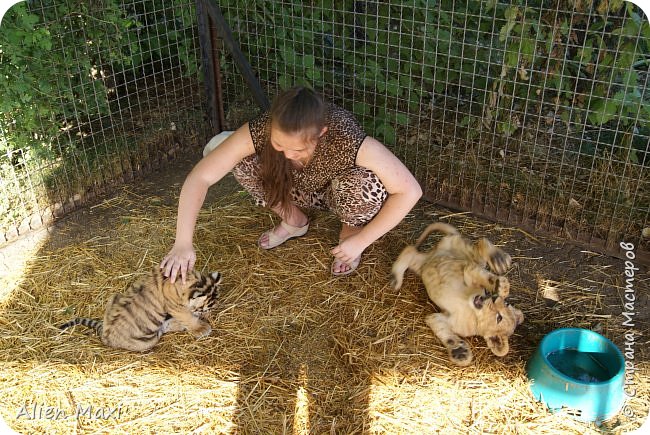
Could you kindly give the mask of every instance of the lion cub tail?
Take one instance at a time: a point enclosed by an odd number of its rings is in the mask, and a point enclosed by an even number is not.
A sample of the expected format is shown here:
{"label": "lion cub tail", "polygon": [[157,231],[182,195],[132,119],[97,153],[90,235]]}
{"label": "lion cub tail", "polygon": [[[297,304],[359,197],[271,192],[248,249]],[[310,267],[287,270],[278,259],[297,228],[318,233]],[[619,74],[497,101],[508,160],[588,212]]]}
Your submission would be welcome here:
{"label": "lion cub tail", "polygon": [[424,242],[430,233],[436,231],[444,233],[446,235],[458,235],[459,231],[451,225],[444,223],[440,222],[436,222],[431,224],[427,226],[423,232],[416,241],[415,246],[417,248]]}

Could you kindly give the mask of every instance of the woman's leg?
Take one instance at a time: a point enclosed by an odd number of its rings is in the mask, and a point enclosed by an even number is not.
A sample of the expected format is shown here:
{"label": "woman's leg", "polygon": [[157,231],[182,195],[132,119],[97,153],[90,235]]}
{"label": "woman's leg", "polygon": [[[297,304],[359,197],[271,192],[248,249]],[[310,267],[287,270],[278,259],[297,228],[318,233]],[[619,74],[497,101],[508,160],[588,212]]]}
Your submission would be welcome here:
{"label": "woman's leg", "polygon": [[[304,227],[308,224],[308,218],[299,207],[310,207],[310,201],[314,200],[308,195],[302,194],[294,190],[292,193],[292,202],[291,206],[288,210],[278,207],[271,209],[281,218],[283,222],[291,226],[288,228],[281,224],[270,230],[262,234],[259,240],[259,246],[265,249],[270,249],[276,240],[281,240],[285,239],[293,233],[304,234],[300,229]],[[258,206],[266,206],[265,195],[262,180],[260,174],[260,165],[258,155],[253,155],[244,159],[237,165],[233,169],[233,174],[235,178],[251,195]]]}
{"label": "woman's leg", "polygon": [[[339,239],[341,241],[357,233],[378,213],[388,196],[388,193],[378,177],[371,171],[362,167],[355,167],[333,180],[325,193],[324,199],[328,208],[338,216],[342,223],[342,227]],[[332,272],[336,275],[348,274],[357,267],[360,257],[351,265],[335,260],[332,266]]]}

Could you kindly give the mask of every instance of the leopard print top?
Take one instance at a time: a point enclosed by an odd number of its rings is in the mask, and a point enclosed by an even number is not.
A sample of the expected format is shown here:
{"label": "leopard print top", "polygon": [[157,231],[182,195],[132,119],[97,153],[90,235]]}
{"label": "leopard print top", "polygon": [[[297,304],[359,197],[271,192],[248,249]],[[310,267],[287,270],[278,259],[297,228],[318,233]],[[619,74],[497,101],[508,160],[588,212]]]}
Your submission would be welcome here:
{"label": "leopard print top", "polygon": [[[328,130],[319,140],[312,159],[302,170],[292,169],[293,184],[296,189],[311,192],[318,192],[327,186],[332,180],[355,166],[357,152],[366,135],[361,126],[350,112],[333,104],[328,104],[327,121]],[[259,156],[267,142],[266,137],[270,121],[270,113],[266,112],[248,123],[256,152]]]}

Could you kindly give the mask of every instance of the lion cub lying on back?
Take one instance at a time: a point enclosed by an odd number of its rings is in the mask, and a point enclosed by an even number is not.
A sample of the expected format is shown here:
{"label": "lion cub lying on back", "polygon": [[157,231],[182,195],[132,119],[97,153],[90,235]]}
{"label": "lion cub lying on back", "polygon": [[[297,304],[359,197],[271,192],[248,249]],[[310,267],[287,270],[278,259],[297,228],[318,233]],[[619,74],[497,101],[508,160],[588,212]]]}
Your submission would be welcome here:
{"label": "lion cub lying on back", "polygon": [[[461,337],[480,335],[484,337],[488,346],[496,356],[505,356],[509,350],[508,340],[516,328],[524,319],[523,313],[506,302],[510,287],[508,279],[494,274],[485,269],[487,263],[495,273],[503,274],[511,264],[511,257],[484,238],[473,245],[461,236],[454,226],[442,223],[435,223],[428,226],[413,246],[409,246],[404,249],[392,267],[391,284],[396,290],[401,287],[404,273],[409,268],[422,278],[429,297],[443,312],[426,316],[426,323],[447,348],[451,361],[461,366],[467,366],[472,361],[472,354],[467,344]],[[433,230],[447,234],[431,252],[423,253],[417,249]]]}

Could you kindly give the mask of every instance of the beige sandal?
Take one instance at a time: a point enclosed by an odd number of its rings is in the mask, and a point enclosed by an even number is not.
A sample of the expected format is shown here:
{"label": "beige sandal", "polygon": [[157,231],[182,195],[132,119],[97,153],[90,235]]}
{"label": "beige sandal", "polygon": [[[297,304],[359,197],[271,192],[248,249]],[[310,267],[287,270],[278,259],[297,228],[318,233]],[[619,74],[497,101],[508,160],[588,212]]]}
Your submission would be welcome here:
{"label": "beige sandal", "polygon": [[[287,223],[283,221],[279,224],[287,231],[287,235],[284,237],[280,237],[274,234],[275,227],[269,230],[262,234],[258,240],[258,246],[264,249],[271,249],[280,245],[289,239],[304,236],[307,232],[309,227],[309,223],[301,227],[292,226]],[[268,246],[262,246],[260,240],[264,235],[268,235]]]}
{"label": "beige sandal", "polygon": [[360,264],[361,256],[360,254],[356,259],[353,260],[351,264],[347,265],[351,268],[349,270],[342,272],[336,272],[334,271],[335,265],[348,264],[343,262],[338,259],[335,258],[331,266],[331,271],[332,275],[337,276],[344,276],[349,274],[356,270],[359,264]]}

